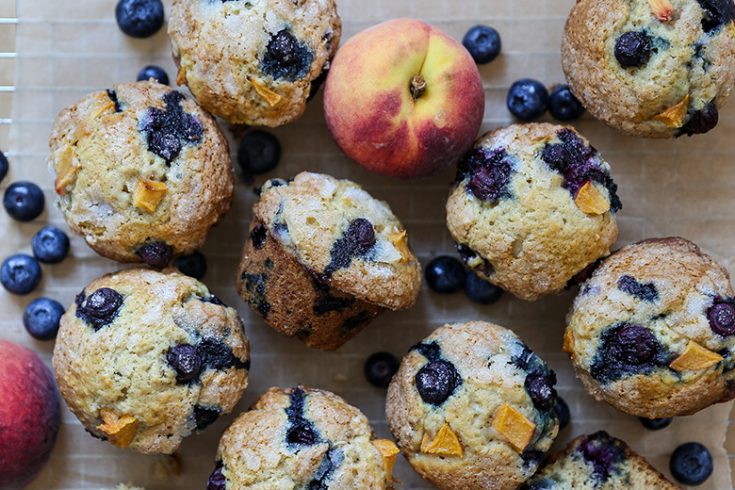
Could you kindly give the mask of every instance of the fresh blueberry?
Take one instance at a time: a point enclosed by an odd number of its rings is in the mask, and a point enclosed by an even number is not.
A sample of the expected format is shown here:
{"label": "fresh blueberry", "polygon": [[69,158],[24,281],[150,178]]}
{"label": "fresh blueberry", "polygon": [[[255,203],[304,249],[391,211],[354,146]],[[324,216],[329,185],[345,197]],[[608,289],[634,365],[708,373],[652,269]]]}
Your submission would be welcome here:
{"label": "fresh blueberry", "polygon": [[426,279],[429,286],[434,292],[445,294],[453,293],[462,290],[465,285],[467,273],[462,263],[456,258],[449,256],[439,256],[431,261],[426,267],[425,274]]}
{"label": "fresh blueberry", "polygon": [[7,188],[4,195],[3,204],[10,217],[16,220],[24,222],[32,221],[40,215],[44,210],[45,200],[44,194],[36,184],[24,181],[20,181],[12,184]]}
{"label": "fresh blueberry", "polygon": [[473,271],[469,271],[467,274],[465,284],[465,292],[472,301],[483,304],[492,304],[498,301],[502,296],[503,290],[481,278],[480,276]]}
{"label": "fresh blueberry", "polygon": [[685,134],[689,136],[696,134],[704,134],[715,128],[718,124],[719,120],[719,112],[714,101],[704,105],[702,109],[693,113],[685,124],[681,129],[680,135]]}
{"label": "fresh blueberry", "polygon": [[69,237],[61,230],[53,226],[47,226],[38,231],[32,239],[32,247],[33,253],[36,259],[43,263],[52,264],[56,264],[61,262],[68,256],[70,245]]}
{"label": "fresh blueberry", "polygon": [[42,275],[42,271],[40,265],[36,259],[28,255],[22,254],[18,254],[9,257],[3,262],[0,268],[0,281],[5,289],[14,294],[21,295],[29,294],[39,285]]}
{"label": "fresh blueberry", "polygon": [[222,461],[217,461],[215,467],[213,471],[210,475],[208,479],[206,490],[226,490],[226,479],[222,473],[223,465]]}
{"label": "fresh blueberry", "polygon": [[369,383],[377,387],[384,388],[388,387],[392,378],[399,368],[399,361],[392,354],[385,352],[378,352],[370,356],[366,361],[364,367],[364,374]]}
{"label": "fresh blueberry", "polygon": [[713,462],[712,457],[708,449],[700,443],[690,442],[681,445],[674,450],[670,460],[670,470],[672,474],[677,480],[686,485],[696,486],[701,484],[709,478],[713,471]]}
{"label": "fresh blueberry", "polygon": [[707,315],[710,326],[711,329],[716,333],[723,336],[735,335],[735,301],[727,301],[717,298],[714,303],[707,311]]}
{"label": "fresh blueberry", "polygon": [[568,405],[565,400],[561,397],[557,396],[555,408],[555,411],[558,417],[560,430],[562,430],[570,424],[571,418],[571,413]]}
{"label": "fresh blueberry", "polygon": [[164,22],[164,9],[161,0],[120,0],[117,4],[115,12],[116,19],[119,27],[126,35],[137,38],[146,38],[151,36],[160,30]]}
{"label": "fresh blueberry", "polygon": [[614,54],[620,65],[626,68],[633,67],[641,67],[648,63],[652,53],[653,45],[651,37],[646,33],[642,31],[630,31],[621,35],[617,40],[615,45]]}
{"label": "fresh blueberry", "polygon": [[167,266],[172,261],[173,250],[171,246],[161,242],[150,242],[141,246],[136,253],[141,259],[145,263],[154,268],[161,269]]}
{"label": "fresh blueberry", "polygon": [[237,157],[238,163],[244,176],[260,175],[272,171],[279,163],[281,156],[281,146],[277,138],[271,134],[267,132],[259,130],[254,130],[245,134],[239,145]]}
{"label": "fresh blueberry", "polygon": [[478,64],[486,64],[492,62],[500,53],[502,45],[501,38],[497,30],[491,27],[483,25],[478,25],[471,28],[465,35],[462,42],[465,47],[470,53],[474,60]]}
{"label": "fresh blueberry", "polygon": [[176,372],[176,378],[178,383],[188,383],[198,377],[202,367],[202,361],[197,351],[197,348],[188,344],[181,344],[173,347],[169,350],[166,356],[167,362]]}
{"label": "fresh blueberry", "polygon": [[416,388],[423,401],[438,406],[445,402],[462,383],[462,379],[453,364],[445,360],[439,359],[429,362],[419,370],[415,377]]}
{"label": "fresh blueberry", "polygon": [[289,29],[283,29],[272,36],[267,46],[264,54],[260,62],[262,71],[270,75],[275,79],[284,79],[288,81],[293,81],[303,78],[309,73],[314,56],[307,45],[297,40]]}
{"label": "fresh blueberry", "polygon": [[522,79],[515,82],[511,87],[508,93],[507,102],[507,106],[509,110],[514,116],[523,121],[531,121],[543,115],[547,109],[549,102],[549,95],[545,86],[536,80],[530,79]]}
{"label": "fresh blueberry", "polygon": [[4,153],[0,150],[0,183],[2,182],[7,175],[7,174],[9,170],[9,163],[7,158]]}
{"label": "fresh blueberry", "polygon": [[571,91],[569,85],[559,85],[552,90],[549,101],[549,109],[552,116],[558,120],[565,122],[575,120],[582,116],[585,110],[581,103]]}
{"label": "fresh blueberry", "polygon": [[657,431],[665,428],[669,426],[672,422],[674,418],[660,418],[650,419],[641,417],[639,419],[642,425],[647,429],[653,431]]}
{"label": "fresh blueberry", "polygon": [[84,291],[76,297],[76,316],[92,326],[95,331],[113,322],[124,302],[123,296],[112,288],[100,288],[87,297]]}
{"label": "fresh blueberry", "polygon": [[138,81],[146,81],[152,79],[156,80],[159,83],[165,85],[169,85],[169,78],[167,74],[164,69],[158,66],[154,65],[148,65],[141,70],[138,75],[137,78]]}
{"label": "fresh blueberry", "polygon": [[207,267],[206,257],[200,251],[195,251],[193,254],[179,257],[174,262],[175,267],[181,272],[186,275],[194,278],[200,280],[206,275]]}
{"label": "fresh blueberry", "polygon": [[51,340],[56,337],[59,327],[60,320],[65,311],[64,307],[58,302],[52,299],[41,297],[30,303],[25,309],[23,317],[23,323],[28,333],[37,340]]}

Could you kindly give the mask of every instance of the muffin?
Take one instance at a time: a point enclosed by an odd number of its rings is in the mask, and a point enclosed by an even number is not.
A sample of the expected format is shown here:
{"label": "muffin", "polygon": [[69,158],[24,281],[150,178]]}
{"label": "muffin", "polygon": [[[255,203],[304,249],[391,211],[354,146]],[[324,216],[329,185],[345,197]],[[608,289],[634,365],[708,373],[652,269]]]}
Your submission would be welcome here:
{"label": "muffin", "polygon": [[325,175],[303,172],[290,181],[276,179],[266,182],[261,190],[260,198],[253,208],[254,215],[239,270],[237,287],[243,299],[275,329],[286,335],[296,337],[311,347],[324,350],[337,349],[361,330],[371,320],[383,311],[404,309],[414,305],[420,289],[421,276],[420,265],[409,247],[406,231],[385,202],[377,201],[356,184]]}
{"label": "muffin", "polygon": [[226,306],[201,283],[196,280],[172,271],[163,273],[144,269],[133,269],[100,277],[81,292],[62,318],[53,356],[53,363],[60,390],[69,407],[91,435],[123,448],[130,448],[143,453],[173,454],[187,435],[205,429],[222,414],[231,412],[248,385],[249,347],[242,322],[235,310]]}
{"label": "muffin", "polygon": [[626,490],[632,488],[642,490],[674,490],[680,488],[669,481],[643,458],[634,452],[622,441],[611,436],[603,431],[581,436],[572,441],[565,450],[542,468],[527,485],[527,490]]}
{"label": "muffin", "polygon": [[215,468],[207,484],[207,490],[244,489],[354,489],[377,490],[391,487],[393,465],[399,450],[390,440],[374,439],[370,425],[362,412],[330,392],[302,387],[289,389],[272,388],[257,401],[250,411],[244,413],[229,427],[220,440]]}
{"label": "muffin", "polygon": [[174,0],[168,29],[175,61],[179,67],[177,82],[188,86],[194,96],[205,109],[231,123],[275,127],[297,120],[304,112],[308,99],[315,94],[324,78],[339,44],[341,33],[341,23],[334,0],[260,0],[256,2],[239,0],[220,1],[190,0]]}
{"label": "muffin", "polygon": [[524,300],[533,300],[562,290],[573,278],[587,267],[608,254],[618,235],[615,214],[622,206],[608,165],[594,148],[572,128],[547,124],[512,125],[484,135],[460,163],[456,180],[447,203],[447,224],[463,259],[482,278]]}
{"label": "muffin", "polygon": [[103,256],[122,262],[144,262],[155,267],[163,267],[176,255],[189,254],[202,246],[209,231],[229,209],[233,191],[233,174],[227,142],[214,120],[191,100],[163,85],[152,81],[120,85],[111,90],[93,93],[60,113],[54,125],[50,141],[50,168],[56,180],[57,203],[70,228],[84,237],[89,246]]}
{"label": "muffin", "polygon": [[578,0],[569,16],[563,38],[562,55],[563,68],[572,90],[591,114],[611,126],[634,136],[661,138],[706,133],[717,125],[721,109],[729,95],[735,80],[735,5],[732,0]]}
{"label": "muffin", "polygon": [[554,441],[559,429],[556,411],[555,373],[510,330],[485,322],[444,325],[414,347],[403,360],[389,387],[386,409],[389,426],[403,454],[420,475],[441,489],[515,489],[533,475]]}
{"label": "muffin", "polygon": [[727,271],[692,243],[682,238],[665,238],[648,240],[625,247],[605,260],[581,289],[568,316],[564,348],[570,355],[579,377],[590,393],[626,413],[650,419],[692,414],[715,403],[727,401],[735,397],[735,360],[735,299]]}

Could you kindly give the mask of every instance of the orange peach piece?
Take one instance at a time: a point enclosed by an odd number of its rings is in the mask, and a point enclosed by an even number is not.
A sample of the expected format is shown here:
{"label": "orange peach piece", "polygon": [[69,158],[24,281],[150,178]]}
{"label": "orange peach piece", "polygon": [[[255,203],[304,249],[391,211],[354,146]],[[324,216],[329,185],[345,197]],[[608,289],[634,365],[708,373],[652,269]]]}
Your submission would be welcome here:
{"label": "orange peach piece", "polygon": [[393,441],[385,439],[378,439],[370,441],[380,452],[383,458],[389,480],[392,480],[392,476],[393,470],[397,456],[401,451]]}

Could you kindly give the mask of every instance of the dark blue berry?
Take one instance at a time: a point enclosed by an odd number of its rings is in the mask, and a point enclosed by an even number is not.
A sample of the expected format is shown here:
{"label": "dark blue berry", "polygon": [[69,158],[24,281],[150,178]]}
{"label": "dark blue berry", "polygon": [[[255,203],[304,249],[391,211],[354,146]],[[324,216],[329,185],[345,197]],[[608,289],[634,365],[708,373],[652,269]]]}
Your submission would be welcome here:
{"label": "dark blue berry", "polygon": [[95,331],[113,322],[124,302],[122,295],[113,289],[109,288],[100,288],[87,297],[84,291],[77,296],[76,301],[76,316],[92,326]]}
{"label": "dark blue berry", "polygon": [[185,145],[197,145],[202,141],[204,133],[204,127],[197,117],[185,112],[181,103],[185,98],[179,91],[171,91],[162,96],[165,106],[164,110],[155,107],[149,108],[141,120],[140,125],[140,131],[144,134],[149,151],[161,157],[169,165],[178,157]]}
{"label": "dark blue berry", "polygon": [[173,254],[173,250],[171,246],[161,242],[150,242],[141,246],[136,253],[143,262],[154,268],[161,269],[167,266],[171,262]]}
{"label": "dark blue berry", "polygon": [[251,232],[250,237],[253,247],[257,250],[261,250],[264,246],[267,239],[268,231],[265,225],[260,223],[255,226]]}
{"label": "dark blue berry", "polygon": [[512,197],[508,188],[514,172],[514,162],[505,149],[490,150],[484,147],[476,147],[465,156],[458,166],[457,183],[469,178],[465,189],[481,201],[496,202],[503,198]]}
{"label": "dark blue berry", "polygon": [[652,39],[646,32],[640,31],[630,31],[623,34],[617,39],[614,50],[614,54],[620,65],[626,68],[631,67],[641,67],[648,63],[652,54],[653,46]]}
{"label": "dark blue berry", "polygon": [[727,301],[718,297],[707,311],[707,316],[711,329],[716,333],[723,336],[735,335],[735,300]]}
{"label": "dark blue berry", "polygon": [[52,264],[59,263],[65,259],[69,253],[70,243],[68,236],[61,230],[53,226],[46,226],[34,235],[32,242],[32,247],[33,253],[36,259],[43,263]]}
{"label": "dark blue berry", "polygon": [[286,439],[287,443],[294,445],[304,445],[308,446],[316,444],[320,439],[313,424],[305,416],[306,393],[299,387],[293,389],[289,395],[290,404],[285,410],[288,418],[289,426],[287,430]]}
{"label": "dark blue berry", "polygon": [[458,292],[464,288],[467,273],[462,263],[456,258],[449,256],[439,256],[431,261],[426,267],[425,272],[425,276],[428,284],[431,289],[438,293],[446,294]]}
{"label": "dark blue berry", "polygon": [[260,175],[271,171],[277,167],[281,157],[281,146],[277,138],[270,133],[259,130],[254,130],[245,134],[240,142],[237,155],[238,163],[242,172],[243,176],[247,176]]}
{"label": "dark blue berry", "polygon": [[206,490],[226,490],[226,479],[223,474],[223,465],[222,461],[217,461],[215,467],[213,471],[210,475],[208,479]]}
{"label": "dark blue berry", "polygon": [[648,373],[659,367],[666,367],[670,362],[670,355],[660,343],[651,330],[640,325],[627,323],[623,323],[607,329],[601,336],[601,343],[591,365],[591,373],[594,378],[604,382],[620,378],[626,375]]}
{"label": "dark blue berry", "polygon": [[399,362],[394,355],[386,352],[379,352],[371,355],[366,361],[364,367],[364,374],[369,383],[377,387],[384,388],[388,387],[393,377],[398,370],[399,366]]}
{"label": "dark blue berry", "polygon": [[169,350],[166,356],[167,362],[176,371],[176,378],[178,383],[187,383],[198,378],[200,372],[202,367],[202,360],[197,352],[197,348],[188,344],[181,344],[173,347]]}
{"label": "dark blue berry", "polygon": [[686,135],[691,136],[695,134],[703,134],[709,132],[717,126],[719,121],[719,112],[714,101],[704,105],[703,108],[691,114],[688,120],[681,129],[679,135]]}
{"label": "dark blue berry", "polygon": [[207,407],[198,405],[194,405],[193,414],[197,430],[202,431],[212,424],[218,419],[222,412],[221,408],[215,407]]}
{"label": "dark blue berry", "polygon": [[369,220],[362,218],[357,218],[351,222],[341,238],[335,241],[330,251],[330,262],[325,269],[324,274],[328,277],[338,270],[349,266],[354,258],[365,256],[372,248],[376,242],[376,238],[374,228],[372,224]]}
{"label": "dark blue berry", "polygon": [[724,25],[735,20],[735,3],[731,0],[697,0],[703,10],[702,27],[705,33],[710,34],[714,32]]}
{"label": "dark blue berry", "polygon": [[314,57],[307,45],[297,40],[289,29],[283,29],[272,36],[267,46],[260,62],[262,71],[268,74],[275,79],[284,79],[288,81],[293,81],[305,77],[310,71],[312,62]]}
{"label": "dark blue berry", "polygon": [[0,281],[5,289],[14,294],[21,295],[29,294],[36,289],[40,282],[42,277],[42,271],[40,265],[36,259],[30,256],[23,254],[19,254],[8,257],[3,263],[0,269]]}
{"label": "dark blue berry", "polygon": [[602,431],[600,431],[587,437],[580,445],[577,449],[585,460],[593,465],[593,474],[599,482],[604,482],[615,472],[616,468],[625,458],[625,452],[620,442]]}
{"label": "dark blue berry", "polygon": [[503,291],[502,289],[490,283],[483,279],[473,271],[469,271],[466,277],[465,288],[465,292],[472,301],[483,304],[492,304],[496,302],[502,297]]}
{"label": "dark blue berry", "polygon": [[540,411],[547,411],[554,407],[556,402],[557,394],[554,388],[556,381],[556,377],[553,371],[546,374],[530,374],[525,378],[524,386],[532,401],[536,409]]}
{"label": "dark blue berry", "polygon": [[32,221],[40,215],[44,210],[45,200],[44,194],[36,184],[24,181],[20,181],[12,184],[7,188],[4,195],[3,204],[10,217],[16,220],[24,222]]}
{"label": "dark blue berry", "polygon": [[23,323],[28,333],[37,340],[51,340],[56,337],[59,327],[60,320],[65,312],[64,307],[58,302],[52,299],[41,297],[30,303],[25,309],[23,317]]}
{"label": "dark blue berry", "polygon": [[568,405],[565,400],[561,397],[557,396],[556,402],[555,409],[559,423],[560,430],[562,430],[570,424],[571,418],[571,414],[570,409]]}
{"label": "dark blue berry", "polygon": [[655,284],[651,282],[645,283],[638,282],[635,278],[629,275],[624,275],[619,278],[617,285],[619,289],[643,301],[655,302],[659,296]]}
{"label": "dark blue berry", "polygon": [[7,158],[5,154],[1,151],[0,152],[0,184],[5,178],[9,170],[9,163]]}
{"label": "dark blue berry", "polygon": [[681,445],[675,449],[671,457],[669,467],[671,472],[675,479],[684,484],[693,486],[700,485],[710,477],[713,471],[713,462],[712,457],[708,449],[700,443],[690,442]]}
{"label": "dark blue berry", "polygon": [[159,83],[165,85],[169,85],[169,78],[167,74],[164,69],[159,66],[153,65],[149,65],[141,69],[137,77],[137,81],[147,81],[151,79],[155,80]]}
{"label": "dark blue berry", "polygon": [[558,120],[565,122],[575,120],[582,116],[585,110],[580,101],[574,95],[571,91],[569,85],[560,85],[555,87],[551,93],[549,101],[549,109],[552,116]]}
{"label": "dark blue berry", "polygon": [[462,42],[477,64],[486,64],[492,62],[500,54],[502,45],[501,38],[498,32],[494,28],[483,25],[478,25],[471,28],[465,35]]}
{"label": "dark blue berry", "polygon": [[416,388],[424,402],[434,405],[440,405],[446,401],[462,383],[462,379],[453,364],[443,359],[430,361],[419,370],[415,377]]}
{"label": "dark blue berry", "polygon": [[151,36],[158,32],[163,25],[164,19],[164,9],[161,0],[120,0],[117,4],[115,12],[116,20],[119,27],[126,35],[137,38],[146,38]]}
{"label": "dark blue berry", "polygon": [[249,369],[249,362],[240,360],[233,352],[230,346],[221,340],[213,338],[205,338],[198,344],[196,348],[198,356],[201,360],[202,365],[215,370],[224,370],[233,367],[237,369]]}
{"label": "dark blue berry", "polygon": [[114,104],[116,113],[122,112],[122,108],[116,91],[112,89],[107,89],[106,92],[108,96],[108,97]]}
{"label": "dark blue berry", "polygon": [[507,102],[507,106],[509,110],[514,116],[523,121],[531,121],[538,118],[546,112],[549,101],[549,95],[545,86],[536,80],[530,79],[522,79],[515,82],[511,87],[508,93]]}
{"label": "dark blue berry", "polygon": [[194,278],[200,280],[206,275],[207,267],[206,257],[200,251],[196,251],[190,255],[178,257],[174,263],[175,267],[181,272],[186,275]]}
{"label": "dark blue berry", "polygon": [[653,431],[657,431],[663,429],[667,427],[672,423],[673,419],[671,418],[660,418],[650,419],[641,417],[639,419],[642,425],[647,429]]}

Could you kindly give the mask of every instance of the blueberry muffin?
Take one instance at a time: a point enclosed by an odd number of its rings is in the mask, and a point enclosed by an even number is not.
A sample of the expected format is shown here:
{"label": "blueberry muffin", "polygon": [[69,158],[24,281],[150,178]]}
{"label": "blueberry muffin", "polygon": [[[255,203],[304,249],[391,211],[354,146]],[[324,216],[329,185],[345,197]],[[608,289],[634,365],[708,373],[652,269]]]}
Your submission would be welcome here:
{"label": "blueberry muffin", "polygon": [[187,435],[203,430],[224,413],[230,412],[239,400],[248,383],[249,347],[242,322],[235,310],[226,306],[201,283],[196,280],[172,271],[163,273],[144,269],[132,269],[98,278],[81,292],[62,318],[53,356],[53,363],[60,390],[69,407],[90,434],[123,448],[130,448],[143,453],[173,454]]}
{"label": "blueberry muffin", "polygon": [[244,413],[229,427],[220,440],[215,468],[208,481],[207,490],[244,489],[354,489],[377,490],[391,487],[393,465],[399,450],[392,441],[374,438],[368,421],[361,411],[345,402],[342,398],[329,392],[305,387],[296,387],[290,389],[272,388],[257,401],[250,411]]}
{"label": "blueberry muffin", "polygon": [[622,441],[602,431],[593,434],[581,436],[572,441],[565,450],[542,468],[524,488],[528,490],[625,490],[633,488],[640,490],[674,490],[680,488],[669,481],[643,458],[634,452]]}
{"label": "blueberry muffin", "polygon": [[174,255],[189,254],[203,245],[208,232],[229,208],[233,192],[233,175],[227,142],[214,120],[191,100],[163,85],[151,81],[120,85],[110,90],[93,93],[60,113],[54,125],[50,141],[50,167],[54,176],[59,207],[71,229],[83,236],[88,244],[101,255],[122,262],[144,262],[155,267],[164,267]]}
{"label": "blueberry muffin", "polygon": [[729,95],[735,80],[735,5],[732,0],[577,0],[568,20],[563,38],[562,57],[563,67],[572,90],[591,114],[611,126],[636,136],[660,138],[706,133],[718,124],[719,112]]}
{"label": "blueberry muffin", "polygon": [[326,75],[330,62],[338,47],[341,34],[341,22],[336,9],[335,0],[260,0],[256,1],[234,0],[221,1],[207,0],[174,0],[168,30],[171,39],[174,59],[179,67],[177,82],[188,86],[195,97],[204,108],[231,123],[275,127],[294,121],[304,113],[308,99],[315,94]]}
{"label": "blueberry muffin", "polygon": [[403,360],[389,387],[386,410],[389,426],[402,452],[420,475],[442,489],[515,489],[534,473],[555,439],[559,429],[556,411],[555,373],[510,330],[486,322],[470,322],[443,326],[414,347]]}
{"label": "blueberry muffin", "polygon": [[560,291],[578,274],[591,264],[608,254],[618,235],[615,214],[622,206],[608,165],[594,148],[572,128],[547,124],[526,124],[503,128],[482,136],[459,165],[458,174],[447,204],[447,223],[462,258],[482,278],[525,300],[533,300]]}
{"label": "blueberry muffin", "polygon": [[735,395],[735,298],[727,271],[692,243],[680,237],[648,240],[625,247],[605,260],[584,284],[569,314],[563,347],[570,355],[582,382],[597,399],[606,401],[623,412],[651,419],[691,414],[716,403],[731,400]]}
{"label": "blueberry muffin", "polygon": [[420,289],[421,274],[419,262],[409,248],[406,231],[385,202],[377,201],[356,184],[325,175],[305,172],[297,175],[293,181],[270,180],[262,187],[259,201],[253,207],[254,216],[240,266],[237,287],[243,299],[275,329],[287,335],[296,337],[311,347],[326,350],[337,349],[361,330],[371,320],[383,311],[404,309],[414,305]]}

